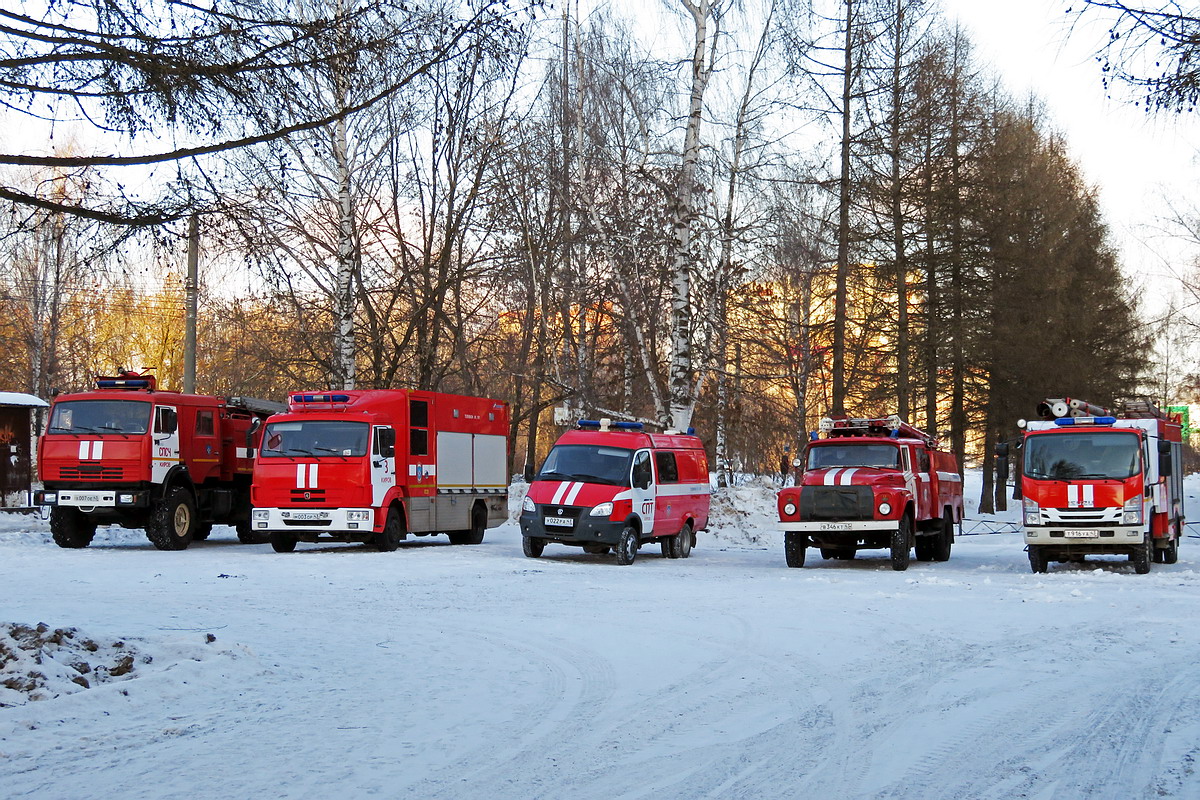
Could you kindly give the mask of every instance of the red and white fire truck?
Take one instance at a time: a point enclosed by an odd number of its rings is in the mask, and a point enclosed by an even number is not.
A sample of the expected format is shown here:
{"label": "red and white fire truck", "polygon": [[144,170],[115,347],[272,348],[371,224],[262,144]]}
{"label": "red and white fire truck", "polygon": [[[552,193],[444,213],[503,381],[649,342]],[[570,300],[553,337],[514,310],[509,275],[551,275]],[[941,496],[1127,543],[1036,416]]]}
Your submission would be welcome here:
{"label": "red and white fire truck", "polygon": [[234,525],[242,542],[263,542],[250,529],[250,494],[253,450],[261,421],[283,405],[251,398],[206,396],[157,390],[155,376],[122,370],[118,376],[97,376],[95,391],[58,395],[51,404],[48,427],[38,443],[38,474],[43,486],[34,501],[50,507],[50,526],[55,543],[64,548],[83,548],[91,543],[98,524],[119,524],[128,528],[143,528],[149,540],[160,550],[181,550],[208,536],[214,523]]}
{"label": "red and white fire truck", "polygon": [[893,570],[907,570],[912,547],[920,561],[946,561],[950,556],[956,524],[961,523],[963,512],[962,482],[955,456],[939,449],[937,441],[894,415],[885,418],[861,419],[822,419],[820,429],[827,438],[814,437],[808,446],[798,486],[782,489],[777,499],[781,527],[785,532],[785,556],[788,567],[803,567],[807,546],[819,548],[824,559],[853,559],[859,549],[889,548]]}
{"label": "red and white fire truck", "polygon": [[587,553],[603,554],[615,549],[617,564],[633,564],[641,544],[658,540],[663,556],[687,559],[695,543],[696,531],[707,529],[710,500],[710,486],[706,453],[700,439],[693,434],[668,431],[660,434],[643,432],[642,423],[606,420],[581,420],[577,429],[564,433],[555,444],[524,498],[520,522],[525,556],[539,558],[548,542],[580,547]]}
{"label": "red and white fire truck", "polygon": [[[1024,535],[1032,572],[1046,573],[1049,562],[1079,560],[1087,554],[1127,554],[1138,574],[1149,573],[1151,562],[1175,564],[1185,521],[1182,469],[1181,422],[1146,400],[1126,401],[1114,413],[1075,398],[1049,399],[1038,406],[1042,419],[1018,423],[1023,427],[1021,483]],[[1007,458],[1007,447],[1000,445],[997,453]]]}
{"label": "red and white fire truck", "polygon": [[298,542],[358,542],[371,544],[381,551],[394,551],[408,534],[422,536],[445,532],[454,544],[481,544],[486,528],[501,524],[507,516],[508,450],[508,405],[497,400],[423,391],[391,390],[293,392],[286,412],[269,418],[255,465],[252,494],[254,531],[267,534],[276,552],[293,552]]}

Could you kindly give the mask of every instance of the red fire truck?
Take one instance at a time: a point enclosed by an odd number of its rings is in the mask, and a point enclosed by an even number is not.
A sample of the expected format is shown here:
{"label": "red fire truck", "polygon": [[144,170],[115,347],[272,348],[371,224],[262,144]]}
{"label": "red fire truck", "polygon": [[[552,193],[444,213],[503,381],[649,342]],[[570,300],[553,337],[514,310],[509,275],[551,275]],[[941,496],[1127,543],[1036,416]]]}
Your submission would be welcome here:
{"label": "red fire truck", "polygon": [[614,548],[618,565],[632,564],[641,544],[658,540],[663,556],[687,559],[695,542],[696,531],[707,528],[710,500],[710,487],[706,454],[699,437],[668,431],[662,434],[644,433],[642,423],[605,420],[580,420],[577,429],[564,433],[557,441],[524,498],[520,522],[525,556],[539,558],[548,542],[582,547],[586,553],[603,554]]}
{"label": "red fire truck", "polygon": [[954,455],[939,449],[937,441],[893,415],[885,418],[864,419],[822,419],[820,429],[827,437],[821,440],[815,432],[805,454],[804,469],[797,486],[783,489],[778,496],[779,523],[785,532],[785,556],[788,567],[803,567],[807,547],[819,548],[824,559],[854,559],[859,549],[889,548],[893,570],[907,570],[912,547],[920,561],[946,561],[950,556],[956,524],[961,523],[963,512],[962,482]]}
{"label": "red fire truck", "polygon": [[[1019,423],[1024,429],[1020,478],[1023,501],[1023,530],[1032,572],[1047,573],[1049,561],[1081,560],[1086,554],[1127,554],[1137,574],[1149,573],[1151,562],[1176,563],[1185,522],[1180,418],[1165,413],[1148,400],[1123,402],[1114,414],[1084,401],[1062,397],[1038,405],[1042,419]],[[1007,458],[1007,446],[1000,445],[997,453]]]}
{"label": "red fire truck", "polygon": [[252,494],[254,531],[267,534],[276,552],[293,552],[298,542],[357,542],[371,544],[381,551],[394,551],[408,534],[422,536],[445,532],[454,544],[481,544],[486,528],[501,524],[507,517],[508,405],[496,400],[432,392],[401,390],[297,392],[290,396],[288,410],[268,419],[255,465]]}
{"label": "red fire truck", "polygon": [[250,529],[250,493],[253,450],[261,421],[283,404],[249,398],[204,396],[157,390],[155,376],[122,370],[117,376],[97,376],[95,391],[59,395],[53,400],[47,429],[38,442],[38,474],[43,486],[34,500],[49,507],[53,540],[64,549],[89,546],[99,523],[144,529],[149,540],[160,550],[181,550],[208,536],[214,524],[235,525],[241,542],[263,542]]}

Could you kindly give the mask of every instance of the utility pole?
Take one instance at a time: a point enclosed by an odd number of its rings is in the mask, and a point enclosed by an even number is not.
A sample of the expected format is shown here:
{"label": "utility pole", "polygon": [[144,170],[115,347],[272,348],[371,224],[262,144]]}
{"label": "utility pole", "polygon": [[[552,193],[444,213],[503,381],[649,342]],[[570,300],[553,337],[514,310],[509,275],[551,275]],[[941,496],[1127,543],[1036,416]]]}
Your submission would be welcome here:
{"label": "utility pole", "polygon": [[183,393],[195,393],[196,358],[197,340],[198,271],[199,233],[198,216],[193,214],[189,221],[187,276],[185,287],[186,321],[185,331]]}

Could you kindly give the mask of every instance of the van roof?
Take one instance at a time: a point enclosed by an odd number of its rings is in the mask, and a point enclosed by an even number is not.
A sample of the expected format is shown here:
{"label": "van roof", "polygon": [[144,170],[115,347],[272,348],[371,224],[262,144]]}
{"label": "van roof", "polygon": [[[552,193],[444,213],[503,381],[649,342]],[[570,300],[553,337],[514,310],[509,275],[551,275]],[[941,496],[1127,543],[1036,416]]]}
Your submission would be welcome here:
{"label": "van roof", "polygon": [[649,433],[638,431],[616,430],[603,431],[591,429],[578,429],[565,432],[555,444],[607,444],[612,446],[633,449],[648,447],[655,449],[703,449],[704,445],[698,436],[683,434]]}

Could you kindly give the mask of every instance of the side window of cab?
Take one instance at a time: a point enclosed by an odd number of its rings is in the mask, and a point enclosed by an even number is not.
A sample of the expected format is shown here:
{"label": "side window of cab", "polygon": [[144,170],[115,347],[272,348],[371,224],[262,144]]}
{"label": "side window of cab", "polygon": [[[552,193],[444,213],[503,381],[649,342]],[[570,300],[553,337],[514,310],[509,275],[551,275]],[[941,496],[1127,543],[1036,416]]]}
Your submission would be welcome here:
{"label": "side window of cab", "polygon": [[921,473],[930,473],[930,460],[928,452],[921,448],[917,453],[918,468]]}
{"label": "side window of cab", "polygon": [[631,474],[632,488],[644,489],[649,488],[652,482],[652,477],[650,457],[649,452],[644,450],[636,453],[633,464]]}

